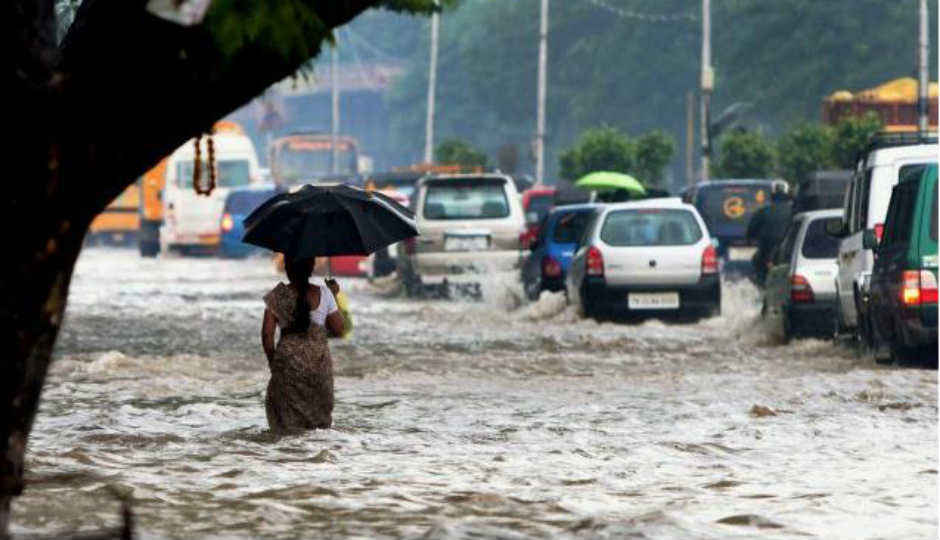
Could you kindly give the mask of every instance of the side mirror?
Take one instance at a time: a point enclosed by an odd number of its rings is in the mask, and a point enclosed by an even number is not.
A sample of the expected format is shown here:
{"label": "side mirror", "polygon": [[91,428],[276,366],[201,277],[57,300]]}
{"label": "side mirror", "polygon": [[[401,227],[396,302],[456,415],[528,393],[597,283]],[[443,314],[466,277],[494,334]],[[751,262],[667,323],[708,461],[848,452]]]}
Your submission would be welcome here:
{"label": "side mirror", "polygon": [[531,211],[526,213],[525,218],[527,224],[537,224],[539,220],[539,216],[537,212]]}
{"label": "side mirror", "polygon": [[711,237],[710,242],[711,244],[716,250],[720,248],[720,242],[718,238],[716,237]]}
{"label": "side mirror", "polygon": [[825,229],[827,234],[834,237],[839,238],[846,236],[846,229],[844,221],[842,217],[838,218],[831,219],[826,222]]}
{"label": "side mirror", "polygon": [[876,250],[878,246],[879,242],[877,237],[873,229],[866,229],[863,233],[862,241],[863,249],[868,250]]}

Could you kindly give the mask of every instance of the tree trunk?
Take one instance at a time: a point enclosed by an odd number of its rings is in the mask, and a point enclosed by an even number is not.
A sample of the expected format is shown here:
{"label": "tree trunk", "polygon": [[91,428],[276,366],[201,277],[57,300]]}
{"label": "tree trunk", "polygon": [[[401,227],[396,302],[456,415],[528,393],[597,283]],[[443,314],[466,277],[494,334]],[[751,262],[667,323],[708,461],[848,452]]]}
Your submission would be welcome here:
{"label": "tree trunk", "polygon": [[6,351],[0,378],[0,537],[7,535],[12,498],[23,492],[24,455],[65,308],[72,271],[89,223],[114,197],[165,155],[271,85],[295,72],[302,62],[316,55],[330,31],[375,4],[406,5],[396,0],[322,0],[304,2],[319,21],[294,21],[296,28],[278,28],[287,34],[302,35],[302,55],[275,47],[268,34],[246,35],[236,50],[226,50],[218,30],[248,24],[279,2],[217,2],[202,25],[185,28],[146,13],[146,0],[84,0],[61,47],[56,47],[53,0],[9,0],[0,5],[0,39],[10,53],[1,75],[9,98],[4,132],[13,139],[5,150],[10,159],[0,204],[0,230],[5,234],[4,263],[0,268],[0,343]]}

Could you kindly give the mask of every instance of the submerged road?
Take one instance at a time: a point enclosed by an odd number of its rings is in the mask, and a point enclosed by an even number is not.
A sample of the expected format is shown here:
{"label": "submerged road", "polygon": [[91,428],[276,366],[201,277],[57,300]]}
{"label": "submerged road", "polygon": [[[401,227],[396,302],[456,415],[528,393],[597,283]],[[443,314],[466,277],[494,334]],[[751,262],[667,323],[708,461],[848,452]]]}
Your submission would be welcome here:
{"label": "submerged road", "polygon": [[879,366],[829,342],[811,340],[778,346],[758,323],[758,293],[746,284],[725,284],[723,316],[691,325],[652,321],[639,324],[598,323],[582,319],[556,294],[526,305],[512,276],[489,276],[483,302],[414,301],[392,295],[361,280],[340,280],[349,294],[356,324],[352,339],[333,343],[337,396],[333,429],[277,439],[267,432],[263,401],[268,372],[259,342],[263,294],[281,279],[267,260],[141,259],[132,251],[88,249],[79,258],[65,324],[29,448],[27,492],[14,503],[13,533],[92,529],[119,523],[119,496],[131,497],[142,538],[221,538],[349,536],[458,538],[689,537],[935,538],[937,534],[937,371]]}

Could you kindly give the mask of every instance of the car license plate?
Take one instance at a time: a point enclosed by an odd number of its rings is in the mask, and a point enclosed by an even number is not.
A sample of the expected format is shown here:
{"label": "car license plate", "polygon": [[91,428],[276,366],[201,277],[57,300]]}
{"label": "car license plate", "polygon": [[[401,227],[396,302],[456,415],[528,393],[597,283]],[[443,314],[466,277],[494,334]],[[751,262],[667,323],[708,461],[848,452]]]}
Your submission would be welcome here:
{"label": "car license plate", "polygon": [[488,249],[488,240],[486,236],[447,236],[444,243],[445,251],[479,251]]}
{"label": "car license plate", "polygon": [[679,309],[679,296],[678,292],[665,292],[661,293],[628,293],[628,308],[637,310],[648,309],[654,310],[657,309]]}
{"label": "car license plate", "polygon": [[737,247],[731,246],[728,251],[728,259],[736,261],[743,260],[751,260],[757,249],[756,247]]}

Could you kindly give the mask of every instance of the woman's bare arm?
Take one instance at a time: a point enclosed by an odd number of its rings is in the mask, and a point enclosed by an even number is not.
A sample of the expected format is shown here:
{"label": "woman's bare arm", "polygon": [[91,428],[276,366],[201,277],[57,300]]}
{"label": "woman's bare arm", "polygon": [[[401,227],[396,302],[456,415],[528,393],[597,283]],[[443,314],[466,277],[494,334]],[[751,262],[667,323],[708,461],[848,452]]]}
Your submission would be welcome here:
{"label": "woman's bare arm", "polygon": [[345,320],[340,310],[327,315],[326,322],[326,328],[330,337],[342,337],[345,333]]}
{"label": "woman's bare arm", "polygon": [[275,341],[276,319],[272,311],[266,308],[264,314],[263,322],[261,332],[262,347],[267,358],[270,362],[273,357],[275,350]]}

